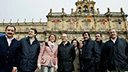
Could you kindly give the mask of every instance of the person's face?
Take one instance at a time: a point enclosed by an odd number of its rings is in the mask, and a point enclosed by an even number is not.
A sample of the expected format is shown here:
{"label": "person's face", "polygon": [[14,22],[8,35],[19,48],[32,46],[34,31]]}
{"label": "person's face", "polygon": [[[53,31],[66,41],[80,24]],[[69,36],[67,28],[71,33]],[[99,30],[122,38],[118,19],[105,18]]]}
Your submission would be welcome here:
{"label": "person's face", "polygon": [[5,31],[5,33],[8,38],[12,38],[15,33],[15,31],[13,27],[8,27]]}
{"label": "person's face", "polygon": [[89,37],[88,33],[85,33],[83,37],[85,39],[83,40],[88,40],[89,38]]}
{"label": "person's face", "polygon": [[95,36],[95,40],[98,41],[99,41],[103,38],[99,35],[101,34],[96,34]]}
{"label": "person's face", "polygon": [[83,42],[81,41],[79,41],[79,47],[82,47],[83,46]]}
{"label": "person's face", "polygon": [[75,40],[74,39],[73,44],[76,48],[77,44],[77,41]]}
{"label": "person's face", "polygon": [[117,37],[117,32],[114,30],[110,30],[109,33],[110,37],[113,39]]}
{"label": "person's face", "polygon": [[49,39],[52,43],[53,42],[55,41],[55,36],[53,35],[51,35]]}
{"label": "person's face", "polygon": [[35,30],[29,30],[28,34],[30,38],[32,38],[36,36],[35,32],[33,31]]}
{"label": "person's face", "polygon": [[68,39],[67,35],[65,34],[63,34],[62,37],[62,42],[66,42]]}
{"label": "person's face", "polygon": [[79,44],[83,44],[83,42],[81,41],[79,41]]}

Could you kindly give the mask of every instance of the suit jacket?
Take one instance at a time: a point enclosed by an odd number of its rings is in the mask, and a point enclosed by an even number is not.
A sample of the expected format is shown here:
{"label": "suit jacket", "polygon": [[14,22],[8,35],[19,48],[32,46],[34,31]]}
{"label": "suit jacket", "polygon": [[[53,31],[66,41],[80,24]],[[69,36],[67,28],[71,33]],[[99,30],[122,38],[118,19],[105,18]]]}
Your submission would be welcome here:
{"label": "suit jacket", "polygon": [[13,67],[17,67],[17,62],[16,64],[17,60],[16,62],[17,56],[17,52],[20,46],[20,42],[15,39],[13,39],[10,46],[8,46],[8,44],[7,40],[5,36],[1,36],[3,37],[0,37],[0,72],[11,72]]}
{"label": "suit jacket", "polygon": [[43,65],[48,66],[51,60],[51,66],[53,66],[57,65],[57,56],[58,50],[58,46],[55,42],[53,48],[51,48],[50,40],[47,44],[49,45],[46,45],[46,42],[43,43],[42,48],[38,57],[38,64],[39,64]]}

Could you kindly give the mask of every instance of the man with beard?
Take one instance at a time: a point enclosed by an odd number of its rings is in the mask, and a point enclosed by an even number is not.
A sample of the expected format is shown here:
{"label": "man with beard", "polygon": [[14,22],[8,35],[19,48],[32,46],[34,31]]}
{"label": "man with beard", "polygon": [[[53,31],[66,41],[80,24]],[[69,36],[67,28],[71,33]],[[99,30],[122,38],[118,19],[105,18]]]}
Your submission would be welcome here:
{"label": "man with beard", "polygon": [[37,30],[33,28],[31,28],[28,33],[28,37],[24,38],[20,40],[21,46],[21,48],[19,52],[20,58],[19,56],[20,60],[19,58],[20,61],[18,69],[18,72],[34,72],[37,67],[37,63],[38,55],[40,51],[40,44],[36,37],[37,33]]}
{"label": "man with beard", "polygon": [[20,46],[20,42],[15,39],[14,37],[15,31],[16,33],[16,28],[12,25],[8,25],[5,29],[5,34],[7,35],[0,37],[0,72],[16,72],[17,66],[17,62],[16,64],[17,60],[17,53]]}
{"label": "man with beard", "polygon": [[82,34],[84,39],[83,43],[82,54],[82,59],[81,57],[82,61],[82,72],[96,72],[96,70],[95,65],[99,63],[100,61],[100,51],[97,43],[96,42],[96,41],[91,40],[89,32],[85,32]]}
{"label": "man with beard", "polygon": [[103,55],[102,59],[104,63],[105,61],[105,63],[107,67],[110,72],[127,72],[128,70],[128,43],[125,39],[119,38],[115,29],[110,29],[109,32],[110,38],[104,45],[103,51]]}

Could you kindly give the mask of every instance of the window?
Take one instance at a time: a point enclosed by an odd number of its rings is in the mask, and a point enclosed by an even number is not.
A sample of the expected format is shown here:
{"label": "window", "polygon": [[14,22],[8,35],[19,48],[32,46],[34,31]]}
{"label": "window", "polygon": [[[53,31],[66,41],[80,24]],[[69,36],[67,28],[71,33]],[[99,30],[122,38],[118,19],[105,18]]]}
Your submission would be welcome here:
{"label": "window", "polygon": [[71,24],[73,23],[69,24],[69,30],[73,30],[73,24]]}
{"label": "window", "polygon": [[88,7],[85,5],[83,9],[83,12],[88,12]]}
{"label": "window", "polygon": [[90,11],[92,12],[90,13],[94,13],[94,10],[92,6]]}
{"label": "window", "polygon": [[58,30],[59,28],[57,27],[59,27],[58,23],[55,23],[54,26],[54,30]]}
{"label": "window", "polygon": [[29,28],[26,28],[26,32],[30,31],[29,30]]}
{"label": "window", "polygon": [[116,29],[119,30],[120,30],[120,24],[118,23],[116,23]]}
{"label": "window", "polygon": [[78,8],[78,13],[81,13],[81,7]]}
{"label": "window", "polygon": [[46,29],[42,28],[42,32],[46,31],[44,30]]}
{"label": "window", "polygon": [[87,22],[85,25],[85,30],[89,30],[90,28],[89,29],[89,24]]}
{"label": "window", "polygon": [[105,30],[105,26],[102,22],[100,25],[100,30]]}

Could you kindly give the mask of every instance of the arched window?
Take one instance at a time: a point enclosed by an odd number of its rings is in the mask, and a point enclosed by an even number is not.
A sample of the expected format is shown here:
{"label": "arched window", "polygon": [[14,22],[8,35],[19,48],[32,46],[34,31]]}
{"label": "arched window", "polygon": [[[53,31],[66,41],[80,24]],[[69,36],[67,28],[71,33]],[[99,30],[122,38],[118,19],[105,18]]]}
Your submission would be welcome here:
{"label": "arched window", "polygon": [[92,12],[90,13],[94,13],[94,10],[92,6],[90,11]]}
{"label": "arched window", "polygon": [[121,28],[119,23],[116,23],[116,28],[119,32],[120,31],[120,27]]}
{"label": "arched window", "polygon": [[88,6],[85,5],[83,9],[83,12],[88,12]]}
{"label": "arched window", "polygon": [[100,30],[104,30],[103,31],[105,30],[105,26],[102,22],[100,25]]}
{"label": "arched window", "polygon": [[58,23],[55,23],[54,26],[54,30],[58,30],[59,28],[59,27]]}
{"label": "arched window", "polygon": [[30,31],[29,30],[29,28],[26,28],[26,32]]}
{"label": "arched window", "polygon": [[85,25],[85,30],[89,30],[90,28],[89,29],[89,24],[87,22]]}
{"label": "arched window", "polygon": [[45,30],[45,28],[42,28],[42,32],[46,31]]}
{"label": "arched window", "polygon": [[81,13],[81,7],[78,8],[78,13]]}
{"label": "arched window", "polygon": [[73,23],[69,24],[69,30],[73,30],[73,24],[71,24]]}

